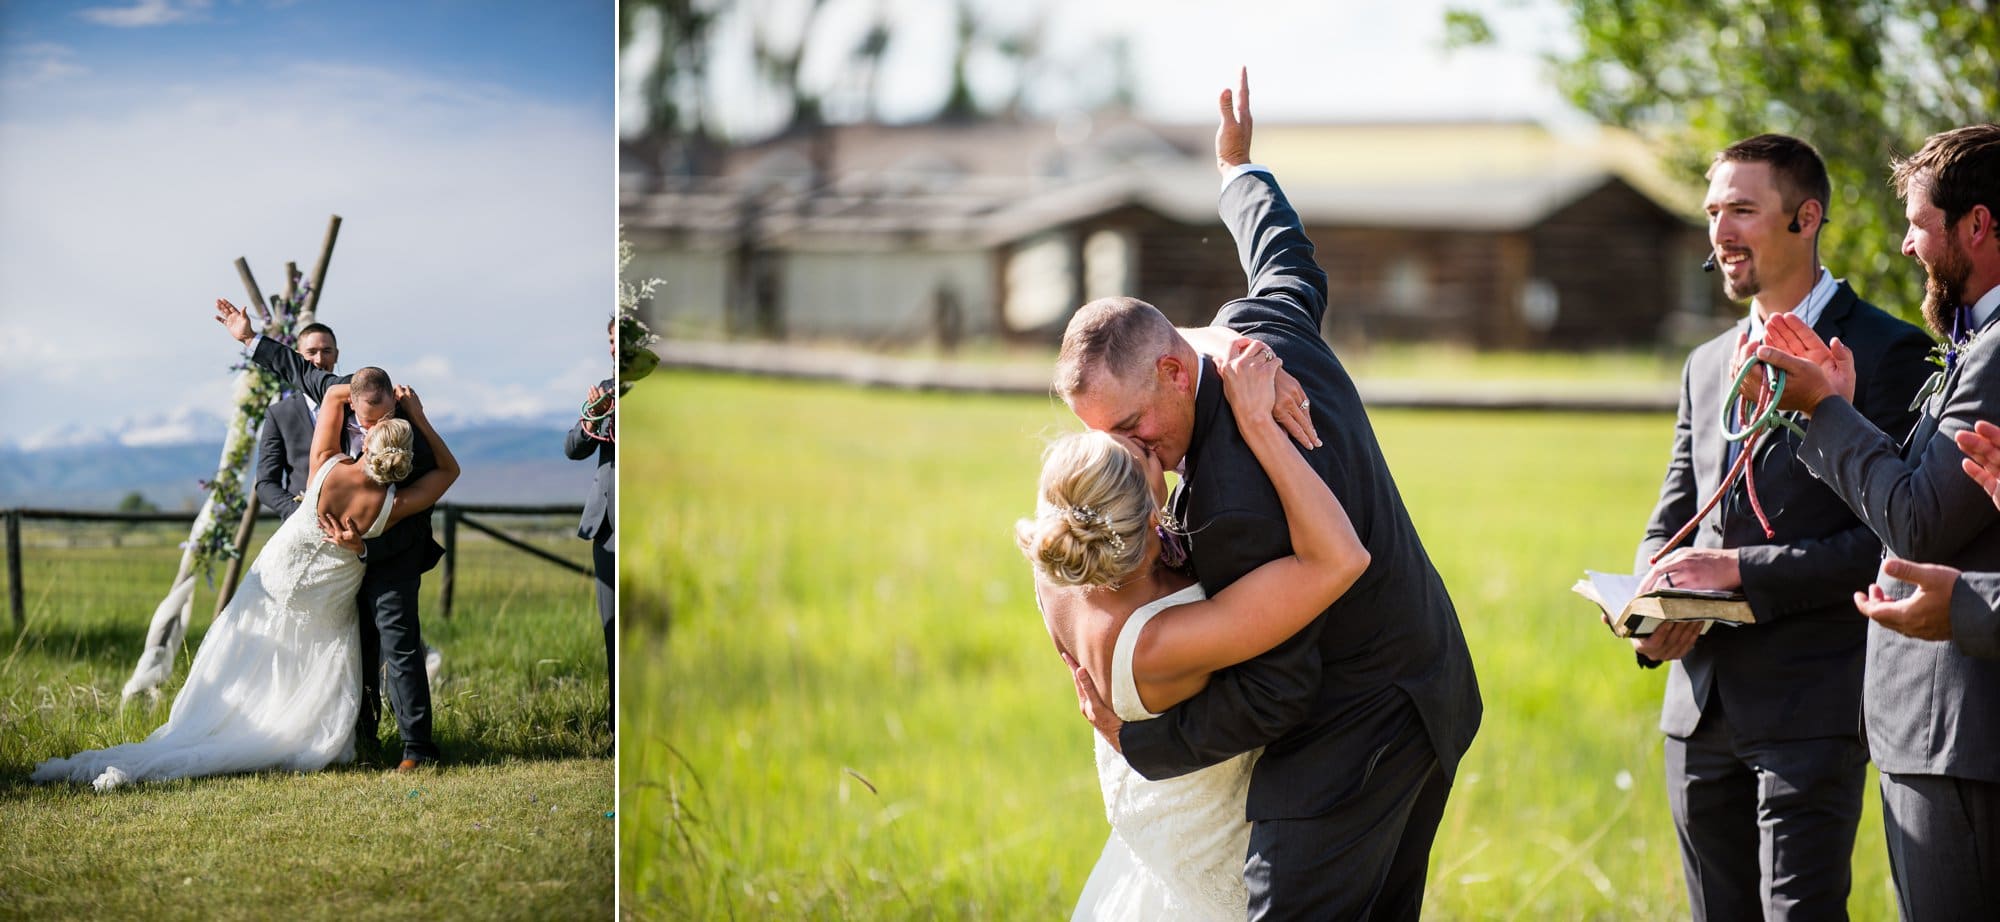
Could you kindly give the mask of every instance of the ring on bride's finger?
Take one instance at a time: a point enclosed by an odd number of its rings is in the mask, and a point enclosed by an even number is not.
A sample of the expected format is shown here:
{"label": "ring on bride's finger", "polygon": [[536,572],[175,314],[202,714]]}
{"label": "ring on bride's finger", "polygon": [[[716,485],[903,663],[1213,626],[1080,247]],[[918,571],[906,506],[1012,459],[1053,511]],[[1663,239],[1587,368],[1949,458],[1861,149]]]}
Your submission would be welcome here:
{"label": "ring on bride's finger", "polygon": [[1302,398],[1299,404],[1299,409],[1306,412],[1309,408],[1309,399]]}

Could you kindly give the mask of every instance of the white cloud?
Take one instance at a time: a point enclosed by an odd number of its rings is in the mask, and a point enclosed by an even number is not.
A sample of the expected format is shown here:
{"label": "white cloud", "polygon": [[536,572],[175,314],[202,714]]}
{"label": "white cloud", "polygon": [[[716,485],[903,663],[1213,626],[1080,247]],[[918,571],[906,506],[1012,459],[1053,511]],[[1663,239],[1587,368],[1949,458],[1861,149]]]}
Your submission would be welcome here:
{"label": "white cloud", "polygon": [[91,78],[58,89],[30,114],[0,105],[0,194],[9,218],[0,224],[0,414],[17,433],[93,426],[190,407],[227,412],[229,371],[240,351],[212,321],[214,298],[246,300],[231,261],[246,256],[267,294],[280,289],[285,259],[311,272],[330,213],[344,217],[319,314],[340,333],[343,371],[374,363],[420,388],[434,413],[469,417],[570,404],[603,373],[557,380],[603,353],[602,318],[609,308],[615,252],[611,126],[591,106],[561,107],[491,86],[451,84],[415,74],[323,64],[248,75],[218,74],[134,87]]}
{"label": "white cloud", "polygon": [[89,70],[79,63],[74,49],[60,44],[43,42],[8,46],[0,49],[0,89],[7,93],[17,93],[35,87],[87,74]]}
{"label": "white cloud", "polygon": [[84,8],[77,13],[80,17],[95,24],[125,28],[160,26],[196,18],[210,6],[209,0],[186,0],[178,5],[169,0],[137,0],[132,5],[113,7],[105,6]]}

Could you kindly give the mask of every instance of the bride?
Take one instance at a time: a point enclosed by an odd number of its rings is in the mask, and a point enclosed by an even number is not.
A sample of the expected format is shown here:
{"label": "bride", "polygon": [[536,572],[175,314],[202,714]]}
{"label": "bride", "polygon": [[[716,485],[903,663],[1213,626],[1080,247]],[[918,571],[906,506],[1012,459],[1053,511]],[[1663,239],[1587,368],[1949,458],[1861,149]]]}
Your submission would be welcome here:
{"label": "bride", "polygon": [[[100,792],[129,782],[275,769],[310,772],[352,760],[360,684],[356,595],[364,571],[365,540],[410,515],[426,514],[459,474],[458,464],[425,416],[420,400],[408,386],[394,389],[405,419],[385,419],[367,430],[361,458],[349,458],[340,449],[350,386],[341,383],[326,390],[311,445],[312,479],[298,511],[282,523],[252,563],[241,586],[205,636],[165,723],[143,740],[47,761],[35,768],[33,781],[91,782]],[[438,467],[399,487],[413,465],[412,429],[428,440]],[[190,591],[192,576],[177,591]]]}
{"label": "bride", "polygon": [[[1195,580],[1161,563],[1160,509],[1167,492],[1159,461],[1131,438],[1087,431],[1061,438],[1045,454],[1036,515],[1017,524],[1017,541],[1036,569],[1036,592],[1048,632],[1063,655],[1079,663],[1097,689],[1109,688],[1112,707],[1125,722],[1150,719],[1202,690],[1210,674],[1271,649],[1316,617],[1358,579],[1370,561],[1341,504],[1289,441],[1273,414],[1279,360],[1252,339],[1238,339],[1217,365],[1235,421],[1282,501],[1294,554],[1262,565],[1209,599]],[[1243,875],[1250,831],[1244,805],[1254,751],[1186,775],[1161,781],[1144,780],[1102,737],[1096,737],[1096,759],[1111,835],[1074,911],[1077,919],[1242,919],[1249,903]]]}

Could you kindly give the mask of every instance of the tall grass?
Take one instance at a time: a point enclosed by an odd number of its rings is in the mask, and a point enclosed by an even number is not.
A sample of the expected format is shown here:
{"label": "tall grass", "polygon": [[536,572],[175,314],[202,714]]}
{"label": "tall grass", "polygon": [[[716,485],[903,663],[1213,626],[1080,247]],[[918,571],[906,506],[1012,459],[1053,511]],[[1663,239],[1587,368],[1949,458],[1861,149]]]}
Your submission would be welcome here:
{"label": "tall grass", "polygon": [[[665,372],[627,398],[623,423],[621,801],[622,906],[638,918],[1064,918],[1106,836],[1087,726],[1077,714],[1068,677],[1042,630],[1009,526],[1030,507],[1040,445],[1076,425],[1058,403],[1037,399],[900,394]],[[1434,852],[1425,914],[1438,918],[1671,918],[1687,914],[1656,729],[1663,673],[1641,670],[1568,587],[1583,569],[1626,566],[1664,470],[1672,421],[1664,417],[1382,412],[1373,420],[1405,498],[1457,604],[1478,668],[1487,710],[1480,736],[1461,768]],[[1877,809],[1871,795],[1855,855],[1854,916],[1886,919],[1893,913]]]}
{"label": "tall grass", "polygon": [[[85,918],[388,918],[423,914],[472,918],[604,918],[612,913],[614,833],[609,704],[601,637],[588,581],[478,537],[461,537],[455,616],[443,618],[436,571],[426,578],[421,604],[424,639],[443,653],[442,671],[433,687],[434,734],[447,760],[441,769],[404,777],[357,765],[305,776],[278,772],[137,785],[103,795],[72,785],[30,785],[26,775],[42,759],[142,738],[160,723],[211,618],[213,592],[197,591],[194,620],[175,674],[158,701],[119,706],[119,693],[143,645],[147,622],[177,565],[176,536],[165,529],[116,530],[120,546],[105,546],[106,528],[46,525],[26,533],[27,627],[0,631],[0,854],[0,917]],[[535,525],[536,543],[572,559],[588,560],[588,547],[556,522]],[[397,754],[395,723],[385,707],[381,737],[391,762]]]}

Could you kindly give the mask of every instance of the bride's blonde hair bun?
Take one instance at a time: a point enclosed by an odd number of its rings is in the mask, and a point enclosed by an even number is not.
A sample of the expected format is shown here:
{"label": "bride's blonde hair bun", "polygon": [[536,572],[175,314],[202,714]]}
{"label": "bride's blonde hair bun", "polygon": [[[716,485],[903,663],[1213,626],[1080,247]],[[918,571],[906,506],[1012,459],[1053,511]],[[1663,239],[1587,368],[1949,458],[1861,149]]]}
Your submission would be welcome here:
{"label": "bride's blonde hair bun", "polygon": [[1050,445],[1044,453],[1036,515],[1016,522],[1016,543],[1042,576],[1060,586],[1109,586],[1121,583],[1137,571],[1145,559],[1145,532],[1157,508],[1143,467],[1112,436],[1092,431],[1067,435]]}
{"label": "bride's blonde hair bun", "polygon": [[378,423],[369,429],[365,441],[364,470],[369,479],[380,484],[398,483],[408,477],[413,467],[412,432],[409,423],[401,419],[392,418]]}

